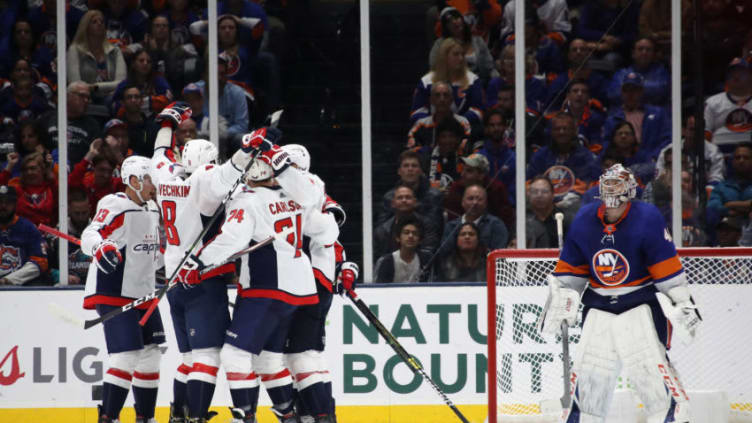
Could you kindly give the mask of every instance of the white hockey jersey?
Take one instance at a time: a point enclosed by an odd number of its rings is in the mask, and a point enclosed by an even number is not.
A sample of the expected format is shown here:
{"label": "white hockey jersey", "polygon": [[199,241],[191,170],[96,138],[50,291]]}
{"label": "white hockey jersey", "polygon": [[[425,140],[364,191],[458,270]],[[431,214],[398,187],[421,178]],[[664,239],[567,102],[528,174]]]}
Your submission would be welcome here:
{"label": "white hockey jersey", "polygon": [[705,103],[704,116],[706,133],[712,134],[712,143],[721,146],[729,145],[733,146],[745,141],[749,141],[749,134],[752,129],[752,98],[748,98],[741,102],[736,102],[732,100],[728,93],[724,91],[708,98]]}
{"label": "white hockey jersey", "polygon": [[[172,275],[187,250],[191,246],[217,209],[228,192],[242,175],[242,169],[238,169],[230,160],[219,166],[210,164],[200,167],[187,177],[181,165],[177,163],[173,154],[168,148],[158,148],[153,155],[151,177],[156,189],[157,203],[161,209],[166,241],[165,256],[165,269],[168,276]],[[203,275],[202,280],[221,274],[234,272],[234,265],[230,263],[215,269]],[[194,251],[198,251],[204,241],[213,238],[224,220],[224,216],[219,216],[214,225],[207,233]]]}
{"label": "white hockey jersey", "polygon": [[318,207],[303,207],[289,197],[281,187],[250,187],[244,186],[235,192],[227,207],[226,218],[219,234],[202,249],[198,257],[207,267],[221,263],[236,252],[276,234],[272,243],[242,257],[238,296],[270,298],[296,305],[316,304],[318,300],[311,264],[308,257],[302,253],[303,236],[308,236],[314,241],[324,246],[335,242],[339,233],[336,223],[331,215],[322,213]]}
{"label": "white hockey jersey", "polygon": [[[329,292],[333,292],[333,282],[336,274],[337,252],[334,244],[322,244],[316,240],[312,239],[306,239],[307,248],[306,250],[310,259],[316,281],[324,287]],[[312,173],[307,173],[307,175],[320,192],[319,199],[313,204],[316,209],[322,211],[326,204],[328,197],[325,192],[325,184],[318,176]]]}
{"label": "white hockey jersey", "polygon": [[[162,264],[159,240],[159,213],[152,201],[141,207],[128,198],[125,193],[108,194],[99,201],[95,217],[82,233],[81,240],[81,248],[84,253],[94,256],[95,249],[104,238],[115,242],[123,258],[113,273],[107,274],[100,271],[94,262],[90,264],[85,287],[84,309],[93,309],[96,304],[122,306],[155,290],[155,272]],[[139,308],[147,308],[150,303],[144,303]]]}

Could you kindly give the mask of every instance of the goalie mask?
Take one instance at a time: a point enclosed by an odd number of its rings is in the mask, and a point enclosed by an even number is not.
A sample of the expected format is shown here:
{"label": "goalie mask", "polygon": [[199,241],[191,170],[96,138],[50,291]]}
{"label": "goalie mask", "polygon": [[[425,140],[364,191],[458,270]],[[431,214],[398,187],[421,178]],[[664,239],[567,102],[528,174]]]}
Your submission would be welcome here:
{"label": "goalie mask", "polygon": [[204,139],[194,139],[186,142],[182,152],[181,163],[187,173],[192,173],[199,167],[203,165],[216,162],[218,155],[218,151],[214,144]]}
{"label": "goalie mask", "polygon": [[606,208],[617,208],[636,197],[637,183],[634,176],[630,170],[617,163],[606,170],[601,176],[599,180],[599,197],[604,203]]}
{"label": "goalie mask", "polygon": [[307,149],[303,146],[299,144],[290,144],[282,146],[283,150],[288,153],[291,162],[296,165],[298,169],[304,172],[308,172],[310,167],[310,155]]}
{"label": "goalie mask", "polygon": [[[120,171],[123,184],[124,184],[133,190],[141,201],[145,202],[144,198],[141,195],[144,185],[143,186],[144,177],[150,175],[151,165],[151,160],[145,157],[135,155],[126,158],[121,165]],[[136,190],[130,183],[130,176],[135,176],[138,180],[140,184],[140,189]]]}

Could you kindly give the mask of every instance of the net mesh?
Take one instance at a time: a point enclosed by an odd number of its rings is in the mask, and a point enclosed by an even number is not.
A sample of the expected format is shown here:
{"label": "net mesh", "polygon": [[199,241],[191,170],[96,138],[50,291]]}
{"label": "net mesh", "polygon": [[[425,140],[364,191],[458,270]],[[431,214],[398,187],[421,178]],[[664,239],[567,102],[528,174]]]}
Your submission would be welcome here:
{"label": "net mesh", "polygon": [[[515,257],[512,252],[500,250],[489,255],[489,264],[493,266],[495,272],[489,272],[492,293],[496,299],[495,315],[496,353],[495,361],[496,415],[506,416],[504,421],[553,421],[561,412],[559,399],[563,394],[561,338],[543,338],[538,332],[536,323],[543,309],[548,293],[546,278],[553,270],[559,253],[551,250],[537,257]],[[736,253],[707,250],[706,255],[698,255],[698,251],[680,251],[681,260],[691,286],[691,291],[704,320],[695,340],[689,347],[675,342],[669,354],[687,391],[699,390],[724,392],[728,399],[731,421],[752,421],[752,368],[744,353],[752,343],[752,313],[744,311],[752,301],[752,256],[749,249],[735,249]],[[569,330],[570,358],[574,356],[581,332],[579,326]],[[615,389],[632,389],[629,379],[622,374]]]}

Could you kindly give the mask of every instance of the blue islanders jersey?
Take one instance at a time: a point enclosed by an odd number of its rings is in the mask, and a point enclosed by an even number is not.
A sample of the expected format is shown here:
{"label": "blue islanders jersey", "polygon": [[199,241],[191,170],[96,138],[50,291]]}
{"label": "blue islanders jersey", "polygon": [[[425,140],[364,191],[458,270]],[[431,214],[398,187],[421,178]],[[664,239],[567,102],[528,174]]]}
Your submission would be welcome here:
{"label": "blue islanders jersey", "polygon": [[[655,205],[634,201],[629,203],[625,212],[619,220],[613,223],[605,223],[605,206],[600,202],[591,203],[582,207],[572,223],[554,273],[565,285],[581,292],[586,288],[601,296],[617,297],[638,291],[646,296],[643,301],[654,300],[657,284],[664,291],[687,282],[679,258],[662,216]],[[595,295],[584,295],[583,302],[584,306],[603,304]]]}

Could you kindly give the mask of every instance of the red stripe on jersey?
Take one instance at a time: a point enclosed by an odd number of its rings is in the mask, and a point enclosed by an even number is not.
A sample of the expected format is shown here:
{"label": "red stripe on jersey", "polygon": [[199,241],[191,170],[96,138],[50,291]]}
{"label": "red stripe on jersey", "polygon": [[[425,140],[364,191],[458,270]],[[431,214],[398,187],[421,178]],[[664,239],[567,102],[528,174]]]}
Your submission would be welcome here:
{"label": "red stripe on jersey", "polygon": [[211,366],[200,363],[196,362],[198,363],[194,363],[192,370],[194,372],[199,372],[208,374],[215,377],[217,376],[218,368],[218,367]]}
{"label": "red stripe on jersey", "polygon": [[202,281],[214,277],[229,273],[235,273],[235,267],[234,263],[226,263],[226,264],[210,270],[206,272],[201,274],[200,280]]}
{"label": "red stripe on jersey", "polygon": [[257,376],[254,372],[248,373],[250,374],[243,373],[231,372],[227,372],[226,375],[228,381],[230,380],[234,381],[247,380],[253,380],[257,378]]}
{"label": "red stripe on jersey", "polygon": [[329,293],[333,292],[333,284],[319,269],[315,268],[313,268],[313,272],[316,279],[324,288],[328,290]]}
{"label": "red stripe on jersey", "polygon": [[121,214],[114,218],[111,222],[100,229],[99,232],[103,239],[108,238],[114,231],[122,226],[124,222],[125,213],[121,213]]}
{"label": "red stripe on jersey", "polygon": [[339,241],[335,241],[334,245],[335,251],[335,263],[340,263],[344,261],[345,259],[344,248],[340,242]]}
{"label": "red stripe on jersey", "polygon": [[266,381],[281,379],[292,375],[288,369],[283,369],[285,370],[279,372],[275,374],[260,374],[261,380],[265,382]]}
{"label": "red stripe on jersey", "polygon": [[247,298],[266,298],[275,299],[293,305],[308,305],[317,304],[319,301],[317,293],[305,296],[296,296],[283,291],[271,289],[245,289],[240,291],[240,296]]}
{"label": "red stripe on jersey", "polygon": [[183,374],[187,375],[191,372],[192,368],[184,364],[181,364],[177,369],[178,372]]}
{"label": "red stripe on jersey", "polygon": [[129,372],[115,368],[108,368],[107,373],[111,375],[125,380],[130,381],[132,380],[132,376]]}
{"label": "red stripe on jersey", "polygon": [[[121,307],[134,301],[136,299],[112,296],[95,294],[85,298],[83,306],[86,309],[94,309],[96,305],[106,305],[118,307]],[[148,309],[153,300],[151,300],[134,307],[140,309]]]}
{"label": "red stripe on jersey", "polygon": [[134,372],[133,375],[134,378],[142,380],[158,380],[159,378],[159,373],[148,373]]}
{"label": "red stripe on jersey", "polygon": [[554,271],[555,274],[563,273],[575,275],[580,276],[587,276],[589,273],[589,268],[587,264],[576,266],[570,264],[559,258]]}
{"label": "red stripe on jersey", "polygon": [[662,261],[647,267],[647,268],[653,279],[658,280],[666,279],[666,278],[675,274],[682,270],[682,266],[678,255],[674,255],[674,256]]}
{"label": "red stripe on jersey", "polygon": [[644,282],[651,279],[650,275],[642,278],[629,282],[611,286],[602,284],[594,279],[590,278],[590,286],[594,288],[613,289],[618,288],[638,286]]}

